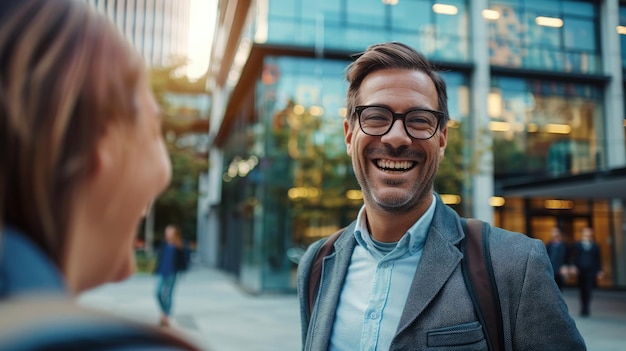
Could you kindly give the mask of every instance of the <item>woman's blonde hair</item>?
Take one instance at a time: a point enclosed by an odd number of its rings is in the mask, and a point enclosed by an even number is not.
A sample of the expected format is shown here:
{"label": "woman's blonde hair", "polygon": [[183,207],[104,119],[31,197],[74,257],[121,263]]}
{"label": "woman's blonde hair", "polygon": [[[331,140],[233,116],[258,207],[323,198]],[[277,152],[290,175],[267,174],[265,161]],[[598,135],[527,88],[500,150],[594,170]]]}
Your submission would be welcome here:
{"label": "woman's blonde hair", "polygon": [[143,61],[107,18],[90,10],[85,4],[68,0],[23,0],[0,15],[0,229],[5,225],[11,226],[29,237],[58,264],[66,235],[72,196],[77,186],[93,171],[95,146],[109,125],[114,122],[133,123],[137,110],[136,90],[144,70]]}

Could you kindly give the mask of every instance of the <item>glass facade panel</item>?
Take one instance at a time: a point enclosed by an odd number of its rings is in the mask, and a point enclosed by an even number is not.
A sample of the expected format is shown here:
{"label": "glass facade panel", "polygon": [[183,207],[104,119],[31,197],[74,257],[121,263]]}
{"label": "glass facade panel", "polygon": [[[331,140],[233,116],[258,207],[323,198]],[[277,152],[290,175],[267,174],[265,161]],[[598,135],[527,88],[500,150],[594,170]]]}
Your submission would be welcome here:
{"label": "glass facade panel", "polygon": [[[611,217],[613,213],[608,201],[601,199],[594,200],[588,199],[568,199],[536,198],[507,198],[504,206],[497,208],[494,224],[541,240],[546,244],[551,238],[552,228],[559,227],[567,244],[572,244],[581,239],[582,227],[591,226],[594,230],[595,241],[600,245],[602,260],[602,268],[605,273],[604,277],[598,281],[598,285],[604,287],[612,287],[615,278],[613,270],[614,254],[610,247],[611,237]],[[566,284],[576,287],[576,279],[571,275]]]}
{"label": "glass facade panel", "polygon": [[432,31],[432,26],[431,26],[433,14],[431,9],[432,5],[430,2],[422,1],[400,1],[398,4],[391,8],[391,21],[393,24],[394,28],[401,32],[404,31],[410,31],[423,33],[425,32]]}
{"label": "glass facade panel", "polygon": [[461,203],[449,203],[449,205],[455,209],[459,214],[467,213],[469,202],[463,200],[470,198],[469,187],[464,186],[465,182],[470,176],[466,170],[466,166],[470,157],[466,142],[469,138],[470,133],[468,124],[470,107],[469,89],[467,76],[457,72],[445,72],[441,74],[446,82],[448,94],[448,107],[450,118],[448,125],[448,135],[445,155],[440,164],[435,183],[435,190],[440,194],[456,195],[460,196]]}
{"label": "glass facade panel", "polygon": [[365,27],[370,30],[374,28],[386,28],[386,17],[387,7],[378,0],[346,0],[346,13],[347,23],[349,27]]}
{"label": "glass facade panel", "polygon": [[359,51],[372,44],[390,40],[402,41],[416,48],[430,58],[434,59],[465,62],[469,60],[469,41],[468,36],[469,28],[466,0],[453,0],[446,2],[443,9],[436,7],[442,5],[433,0],[404,0],[395,5],[387,5],[379,0],[340,0],[306,1],[268,0],[269,4],[267,43],[309,47],[323,45],[324,49]]}
{"label": "glass facade panel", "polygon": [[490,127],[494,137],[494,164],[496,179],[504,179],[515,176],[555,176],[588,172],[601,169],[604,156],[604,145],[602,121],[602,96],[600,88],[583,84],[567,83],[499,77],[492,79],[492,88],[489,98]]}
{"label": "glass facade panel", "polygon": [[490,62],[494,65],[569,72],[590,73],[601,73],[598,5],[589,2],[547,0],[545,1],[526,1],[522,3],[513,1],[489,1],[489,9],[494,11],[488,20],[489,36]]}

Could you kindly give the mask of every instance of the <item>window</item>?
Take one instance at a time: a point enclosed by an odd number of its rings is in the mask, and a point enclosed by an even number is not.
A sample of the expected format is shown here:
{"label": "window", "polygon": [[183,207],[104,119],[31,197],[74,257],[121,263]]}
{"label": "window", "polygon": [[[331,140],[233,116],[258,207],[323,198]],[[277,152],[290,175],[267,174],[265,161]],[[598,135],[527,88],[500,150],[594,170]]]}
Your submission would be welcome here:
{"label": "window", "polygon": [[597,4],[583,1],[490,1],[488,21],[489,35],[490,62],[494,65],[520,67],[535,69],[585,73],[601,73],[601,67],[598,24],[599,20]]}

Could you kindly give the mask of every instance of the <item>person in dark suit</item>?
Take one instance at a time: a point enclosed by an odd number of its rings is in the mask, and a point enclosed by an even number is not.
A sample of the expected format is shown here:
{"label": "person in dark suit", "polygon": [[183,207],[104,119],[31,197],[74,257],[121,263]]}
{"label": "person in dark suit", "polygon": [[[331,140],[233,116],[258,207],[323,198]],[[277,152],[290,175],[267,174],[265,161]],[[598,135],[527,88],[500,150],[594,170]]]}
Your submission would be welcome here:
{"label": "person in dark suit", "polygon": [[589,226],[582,229],[582,239],[574,244],[573,249],[572,262],[574,266],[574,271],[577,276],[577,280],[580,291],[581,316],[589,316],[590,312],[590,305],[592,296],[592,292],[597,280],[603,276],[601,256],[599,245],[594,242],[592,229]]}
{"label": "person in dark suit", "polygon": [[561,230],[557,227],[552,227],[552,239],[546,244],[546,248],[554,273],[554,278],[560,290],[562,289],[565,283],[565,278],[568,273],[569,248],[567,244],[563,240]]}

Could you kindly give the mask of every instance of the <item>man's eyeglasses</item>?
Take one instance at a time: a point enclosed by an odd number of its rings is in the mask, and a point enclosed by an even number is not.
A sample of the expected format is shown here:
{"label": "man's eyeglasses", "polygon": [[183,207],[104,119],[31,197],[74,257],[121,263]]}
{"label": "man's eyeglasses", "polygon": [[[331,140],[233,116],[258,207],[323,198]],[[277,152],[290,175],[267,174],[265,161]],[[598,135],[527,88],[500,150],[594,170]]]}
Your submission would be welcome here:
{"label": "man's eyeglasses", "polygon": [[403,113],[395,113],[382,106],[369,105],[371,106],[359,106],[355,107],[355,112],[357,113],[361,130],[366,134],[372,136],[381,136],[387,134],[392,127],[396,119],[402,119],[406,133],[411,137],[415,139],[422,140],[430,139],[436,132],[444,116],[444,112],[426,109],[416,108]]}

